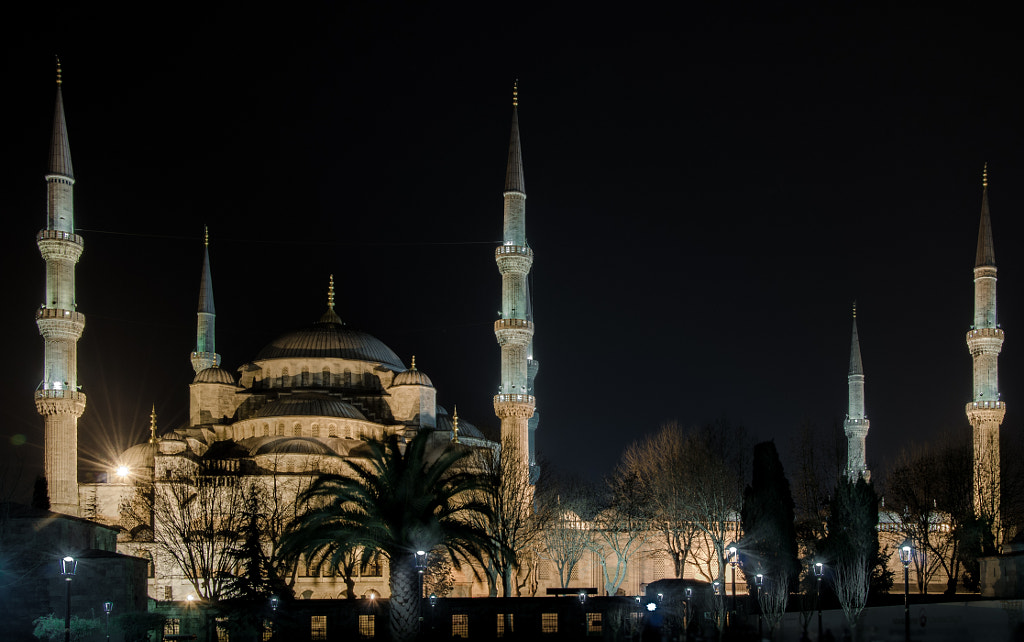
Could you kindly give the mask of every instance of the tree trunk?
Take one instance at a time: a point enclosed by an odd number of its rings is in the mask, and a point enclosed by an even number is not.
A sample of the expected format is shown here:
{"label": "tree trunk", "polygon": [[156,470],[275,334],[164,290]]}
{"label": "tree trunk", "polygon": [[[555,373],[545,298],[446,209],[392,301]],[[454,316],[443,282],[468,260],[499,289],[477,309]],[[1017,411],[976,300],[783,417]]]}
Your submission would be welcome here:
{"label": "tree trunk", "polygon": [[420,601],[419,594],[418,573],[413,564],[412,554],[390,559],[390,626],[393,642],[412,642],[417,636],[418,630]]}

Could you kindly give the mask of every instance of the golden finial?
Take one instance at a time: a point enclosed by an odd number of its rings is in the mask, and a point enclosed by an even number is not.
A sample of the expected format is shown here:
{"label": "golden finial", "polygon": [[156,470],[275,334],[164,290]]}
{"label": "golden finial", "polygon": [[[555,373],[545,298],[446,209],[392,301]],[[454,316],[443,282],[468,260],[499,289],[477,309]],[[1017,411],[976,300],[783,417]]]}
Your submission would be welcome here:
{"label": "golden finial", "polygon": [[453,406],[454,413],[453,416],[453,434],[452,443],[459,443],[458,434],[458,421],[457,406]]}
{"label": "golden finial", "polygon": [[61,70],[61,65],[60,61],[59,56],[55,56],[56,60],[56,83],[58,87],[62,85]]}
{"label": "golden finial", "polygon": [[334,283],[333,274],[331,274],[329,278],[328,301],[328,306],[330,310],[334,310],[335,303],[334,302],[334,293],[335,295],[334,287]]}
{"label": "golden finial", "polygon": [[518,79],[514,80],[513,97],[513,107],[517,107],[518,103]]}
{"label": "golden finial", "polygon": [[204,247],[208,247],[209,243],[209,239],[208,226],[204,225]]}
{"label": "golden finial", "polygon": [[855,321],[857,314],[857,305],[856,300],[853,301],[852,310],[852,316]]}
{"label": "golden finial", "polygon": [[414,354],[411,359],[411,365],[410,370],[416,370],[416,358]]}
{"label": "golden finial", "polygon": [[987,162],[985,162],[983,166],[983,189],[987,189],[988,185],[987,170]]}
{"label": "golden finial", "polygon": [[157,421],[157,416],[155,410],[155,404],[153,404],[151,414],[150,416],[151,420],[150,430],[151,434],[150,439],[150,443],[154,443],[158,440],[156,439]]}

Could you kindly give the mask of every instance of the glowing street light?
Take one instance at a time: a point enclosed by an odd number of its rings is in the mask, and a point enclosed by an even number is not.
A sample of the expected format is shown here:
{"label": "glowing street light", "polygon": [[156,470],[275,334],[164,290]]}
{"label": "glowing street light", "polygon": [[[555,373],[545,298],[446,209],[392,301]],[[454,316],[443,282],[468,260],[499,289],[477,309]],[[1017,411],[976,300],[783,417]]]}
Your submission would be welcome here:
{"label": "glowing street light", "polygon": [[130,474],[130,468],[125,465],[121,465],[117,467],[116,472],[117,476],[121,479],[122,483]]}
{"label": "glowing street light", "polygon": [[66,579],[66,603],[65,626],[65,642],[70,642],[71,594],[71,582],[76,572],[77,566],[77,560],[70,556],[66,556],[60,560],[61,574]]}
{"label": "glowing street light", "polygon": [[909,597],[909,565],[913,555],[913,543],[909,538],[900,545],[899,552],[899,557],[904,566],[905,594],[905,641],[910,642],[910,620]]}
{"label": "glowing street light", "polygon": [[821,583],[824,570],[824,566],[822,562],[817,562],[813,567],[813,571],[817,581],[817,591],[816,598],[818,609],[818,639],[822,640],[822,609],[820,601],[820,597]]}
{"label": "glowing street light", "polygon": [[731,545],[728,549],[729,553],[729,559],[732,569],[732,611],[736,612],[737,608],[736,601],[736,579],[738,555],[738,550],[735,545]]}
{"label": "glowing street light", "polygon": [[106,638],[109,642],[109,616],[112,611],[113,607],[113,602],[108,601],[103,603],[103,609],[105,616],[105,630]]}

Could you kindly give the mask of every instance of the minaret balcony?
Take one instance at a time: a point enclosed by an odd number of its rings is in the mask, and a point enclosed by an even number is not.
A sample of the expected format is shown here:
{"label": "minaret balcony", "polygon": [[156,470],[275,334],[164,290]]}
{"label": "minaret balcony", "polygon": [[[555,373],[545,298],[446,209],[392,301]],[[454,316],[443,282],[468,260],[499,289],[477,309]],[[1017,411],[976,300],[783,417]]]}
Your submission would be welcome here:
{"label": "minaret balcony", "polygon": [[493,404],[496,415],[500,418],[509,418],[528,419],[534,415],[536,404],[534,395],[520,394],[498,394],[493,397]]}
{"label": "minaret balcony", "polygon": [[975,401],[967,403],[967,411],[971,411],[973,409],[1005,409],[1005,403],[997,400],[995,401]]}
{"label": "minaret balcony", "polygon": [[1005,415],[1006,405],[1003,401],[974,401],[967,404],[965,409],[968,420],[975,429],[986,424],[991,424],[1000,425]]}
{"label": "minaret balcony", "polygon": [[40,389],[35,391],[35,403],[38,413],[44,416],[55,415],[72,415],[80,417],[83,413],[86,405],[86,395],[81,392],[69,389],[54,389]]}
{"label": "minaret balcony", "polygon": [[36,319],[65,319],[72,322],[84,325],[85,321],[85,315],[76,311],[53,308],[41,308],[36,311]]}
{"label": "minaret balcony", "polygon": [[72,233],[59,230],[43,230],[37,233],[37,241],[46,240],[57,240],[68,241],[79,245],[83,245],[83,238],[79,235]]}
{"label": "minaret balcony", "polygon": [[989,353],[999,354],[1004,340],[1004,334],[1002,328],[979,328],[968,331],[965,339],[972,357],[980,354]]}
{"label": "minaret balcony", "polygon": [[499,271],[502,275],[509,274],[524,274],[528,273],[533,262],[533,250],[527,246],[503,245],[496,248],[495,253],[495,258]]}

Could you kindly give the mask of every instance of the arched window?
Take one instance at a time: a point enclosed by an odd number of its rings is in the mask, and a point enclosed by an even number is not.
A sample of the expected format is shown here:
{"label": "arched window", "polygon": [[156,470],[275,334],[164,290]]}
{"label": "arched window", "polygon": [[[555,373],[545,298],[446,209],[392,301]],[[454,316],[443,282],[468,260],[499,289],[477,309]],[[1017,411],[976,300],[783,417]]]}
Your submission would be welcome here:
{"label": "arched window", "polygon": [[281,387],[290,387],[291,384],[289,374],[288,368],[282,368],[281,379]]}
{"label": "arched window", "polygon": [[284,426],[283,422],[279,422],[277,425],[276,435],[279,436],[284,436]]}
{"label": "arched window", "polygon": [[298,422],[294,422],[292,428],[293,432],[293,436],[301,436],[302,432],[301,428],[301,424]]}
{"label": "arched window", "polygon": [[318,423],[313,423],[311,427],[311,436],[314,437],[320,437],[320,427]]}
{"label": "arched window", "polygon": [[263,425],[263,436],[270,436],[270,429],[269,424],[265,423]]}
{"label": "arched window", "polygon": [[139,552],[138,556],[143,559],[147,560],[147,578],[154,578],[155,574],[154,563],[152,553],[148,550],[142,548]]}
{"label": "arched window", "polygon": [[352,384],[352,373],[349,369],[345,369],[343,375],[343,385],[346,387],[350,387]]}
{"label": "arched window", "polygon": [[329,369],[325,367],[322,371],[321,376],[321,385],[324,387],[331,387],[331,374]]}
{"label": "arched window", "polygon": [[335,438],[338,436],[337,430],[337,426],[334,424],[328,424],[328,437]]}
{"label": "arched window", "polygon": [[301,373],[301,386],[307,387],[311,385],[311,375],[308,367],[303,367]]}

